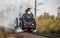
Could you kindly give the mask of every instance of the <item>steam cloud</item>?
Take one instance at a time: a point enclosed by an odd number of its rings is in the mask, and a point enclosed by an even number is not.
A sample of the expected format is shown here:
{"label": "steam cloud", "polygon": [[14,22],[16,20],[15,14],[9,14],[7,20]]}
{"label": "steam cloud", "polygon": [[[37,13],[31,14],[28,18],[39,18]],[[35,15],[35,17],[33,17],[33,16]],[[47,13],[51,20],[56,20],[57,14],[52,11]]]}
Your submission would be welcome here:
{"label": "steam cloud", "polygon": [[[0,25],[1,27],[12,28],[13,30],[14,26],[15,26],[14,22],[17,16],[18,17],[18,15],[21,13],[21,14],[24,13],[24,11],[26,8],[30,6],[28,5],[28,0],[24,0],[23,2],[22,0],[0,0]],[[21,13],[21,12],[23,12]],[[26,1],[26,2],[25,1]],[[23,11],[22,11],[23,10]]]}

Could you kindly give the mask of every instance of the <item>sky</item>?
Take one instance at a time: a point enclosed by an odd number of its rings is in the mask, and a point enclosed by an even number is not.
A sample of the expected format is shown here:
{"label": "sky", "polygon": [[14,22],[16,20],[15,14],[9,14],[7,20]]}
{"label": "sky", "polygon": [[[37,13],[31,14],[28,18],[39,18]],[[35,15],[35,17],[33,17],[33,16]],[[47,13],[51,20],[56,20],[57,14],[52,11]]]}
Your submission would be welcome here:
{"label": "sky", "polygon": [[[40,5],[39,10],[37,13],[42,14],[42,13],[47,12],[52,15],[58,16],[57,15],[57,9],[60,5],[60,0],[44,0],[43,4],[44,3],[43,5]],[[41,13],[39,13],[39,12],[40,12]]]}
{"label": "sky", "polygon": [[[38,9],[36,14],[38,15],[36,16],[39,16],[45,12],[47,12],[51,15],[53,15],[57,16],[57,8],[60,7],[60,0],[37,0],[37,9]],[[42,4],[38,5],[40,4],[38,3],[44,3]],[[30,0],[32,1],[34,0]],[[34,3],[33,2],[33,4],[34,4]],[[34,8],[34,5],[33,6]]]}
{"label": "sky", "polygon": [[[9,27],[13,28],[14,26],[14,22],[16,18],[16,16],[17,18],[19,14],[22,14],[25,13],[25,9],[29,8],[28,7],[32,8],[31,11],[34,15],[34,10],[35,6],[34,8],[35,2],[34,1],[36,0],[0,0],[0,25],[3,26],[8,27],[9,29]],[[50,15],[54,15],[57,16],[57,8],[60,7],[60,0],[37,0],[37,10],[38,8],[36,15],[39,16],[43,14],[44,12],[48,12]],[[39,4],[42,3],[41,5]],[[23,13],[21,13],[21,12],[22,12]]]}

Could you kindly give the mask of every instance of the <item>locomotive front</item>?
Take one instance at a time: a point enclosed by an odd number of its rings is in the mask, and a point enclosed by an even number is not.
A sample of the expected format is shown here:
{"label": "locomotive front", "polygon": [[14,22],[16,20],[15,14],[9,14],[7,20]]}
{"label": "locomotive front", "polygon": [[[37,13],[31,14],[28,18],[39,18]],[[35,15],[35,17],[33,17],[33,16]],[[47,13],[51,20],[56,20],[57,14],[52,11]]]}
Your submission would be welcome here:
{"label": "locomotive front", "polygon": [[24,16],[22,17],[24,17],[22,21],[23,21],[22,24],[23,22],[23,27],[22,28],[25,32],[29,31],[32,32],[36,29],[36,25],[35,20],[33,17],[33,15],[30,11],[30,10],[25,11],[28,13],[24,14]]}
{"label": "locomotive front", "polygon": [[[16,27],[20,27],[24,32],[34,32],[35,29],[36,31],[36,27],[35,18],[34,20],[33,15],[31,11],[30,12],[30,8],[27,8],[26,11],[27,12],[23,14],[21,18],[20,17],[18,21],[17,21]],[[18,22],[19,21],[20,21],[20,23]]]}

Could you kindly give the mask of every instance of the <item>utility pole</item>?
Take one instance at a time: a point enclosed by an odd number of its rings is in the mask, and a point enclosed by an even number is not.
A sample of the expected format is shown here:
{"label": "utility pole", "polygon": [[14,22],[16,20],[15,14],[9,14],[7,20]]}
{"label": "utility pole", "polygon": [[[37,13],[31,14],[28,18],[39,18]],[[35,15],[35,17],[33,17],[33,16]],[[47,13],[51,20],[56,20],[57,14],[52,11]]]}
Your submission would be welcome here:
{"label": "utility pole", "polygon": [[58,13],[57,17],[60,17],[60,7],[58,7],[57,11],[58,9]]}
{"label": "utility pole", "polygon": [[37,4],[37,0],[35,0],[35,20],[36,18],[36,12]]}
{"label": "utility pole", "polygon": [[37,4],[37,0],[35,0],[35,18],[36,20],[37,8],[38,5],[43,5],[45,3],[41,3]]}

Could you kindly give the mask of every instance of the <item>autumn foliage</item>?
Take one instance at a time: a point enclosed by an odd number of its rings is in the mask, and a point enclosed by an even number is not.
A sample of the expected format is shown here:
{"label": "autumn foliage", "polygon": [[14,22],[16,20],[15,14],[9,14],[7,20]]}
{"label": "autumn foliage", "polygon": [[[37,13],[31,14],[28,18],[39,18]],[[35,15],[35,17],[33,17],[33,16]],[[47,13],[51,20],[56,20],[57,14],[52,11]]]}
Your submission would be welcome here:
{"label": "autumn foliage", "polygon": [[44,14],[39,17],[36,23],[37,25],[37,31],[41,32],[54,33],[60,33],[60,18],[54,17],[53,15],[49,15],[49,14],[45,12]]}

